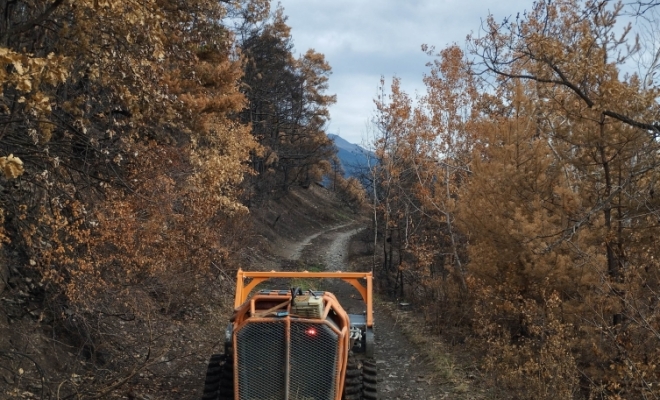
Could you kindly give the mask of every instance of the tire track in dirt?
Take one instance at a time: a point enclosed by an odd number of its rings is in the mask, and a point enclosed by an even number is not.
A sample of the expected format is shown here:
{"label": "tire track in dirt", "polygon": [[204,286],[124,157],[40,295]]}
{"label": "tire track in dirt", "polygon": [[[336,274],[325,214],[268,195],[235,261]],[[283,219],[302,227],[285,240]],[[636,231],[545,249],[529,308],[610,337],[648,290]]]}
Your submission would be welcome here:
{"label": "tire track in dirt", "polygon": [[291,261],[295,261],[300,259],[307,246],[310,246],[315,239],[322,235],[326,235],[330,233],[344,228],[353,224],[353,222],[349,222],[338,226],[332,227],[324,231],[318,232],[307,237],[301,241],[297,243],[290,249],[290,253],[288,257]]}
{"label": "tire track in dirt", "polygon": [[[428,363],[423,350],[416,348],[401,331],[396,312],[375,301],[374,310],[376,350],[375,355],[379,377],[379,399],[384,400],[393,399],[420,399],[432,400],[449,398],[450,394],[435,382],[433,368]],[[323,264],[328,271],[349,271],[348,261],[349,244],[352,237],[365,228],[355,223],[350,223],[309,236],[300,246],[297,260],[310,264]],[[365,308],[364,303],[356,290],[346,283],[335,280],[326,280],[322,285],[322,289],[333,292],[338,298],[343,307],[350,313],[361,313]]]}

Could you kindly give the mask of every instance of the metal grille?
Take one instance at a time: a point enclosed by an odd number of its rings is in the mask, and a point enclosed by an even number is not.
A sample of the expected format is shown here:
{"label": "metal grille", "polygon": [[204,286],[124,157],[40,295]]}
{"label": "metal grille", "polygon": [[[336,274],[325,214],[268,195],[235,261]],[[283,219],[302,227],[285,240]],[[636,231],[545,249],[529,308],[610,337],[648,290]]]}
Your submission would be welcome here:
{"label": "metal grille", "polygon": [[294,320],[291,324],[291,351],[290,400],[333,400],[335,396],[335,389],[338,347],[338,336],[331,328],[324,324],[319,324],[298,322]]}
{"label": "metal grille", "polygon": [[240,400],[334,400],[335,396],[335,389],[339,340],[338,336],[328,325],[321,323],[300,322],[295,320],[291,321],[290,369],[289,398],[286,399],[286,361],[287,357],[286,334],[286,319],[270,322],[249,322],[237,332],[238,382]]}
{"label": "metal grille", "polygon": [[240,400],[283,400],[285,396],[285,367],[284,362],[286,358],[285,325],[284,320],[274,322],[259,322],[246,324],[237,334],[238,379]]}

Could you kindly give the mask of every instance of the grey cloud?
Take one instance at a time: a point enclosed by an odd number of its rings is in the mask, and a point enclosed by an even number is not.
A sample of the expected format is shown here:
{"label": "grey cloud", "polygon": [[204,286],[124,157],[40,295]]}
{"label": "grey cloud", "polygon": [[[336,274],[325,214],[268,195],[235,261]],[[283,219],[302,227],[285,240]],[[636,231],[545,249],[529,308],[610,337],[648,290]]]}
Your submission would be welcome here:
{"label": "grey cloud", "polygon": [[451,43],[463,45],[467,35],[479,30],[480,23],[491,11],[498,20],[532,7],[532,0],[497,1],[493,0],[398,0],[280,0],[289,21],[297,53],[304,53],[309,47],[324,54],[334,70],[330,80],[330,92],[338,95],[338,103],[330,109],[331,115],[330,131],[339,133],[349,141],[359,143],[365,130],[365,124],[373,114],[373,101],[381,74],[389,81],[394,74],[402,79],[402,86],[413,98],[415,91],[423,91],[422,76],[428,69],[423,65],[431,59],[420,51],[422,43],[433,45],[440,49]]}

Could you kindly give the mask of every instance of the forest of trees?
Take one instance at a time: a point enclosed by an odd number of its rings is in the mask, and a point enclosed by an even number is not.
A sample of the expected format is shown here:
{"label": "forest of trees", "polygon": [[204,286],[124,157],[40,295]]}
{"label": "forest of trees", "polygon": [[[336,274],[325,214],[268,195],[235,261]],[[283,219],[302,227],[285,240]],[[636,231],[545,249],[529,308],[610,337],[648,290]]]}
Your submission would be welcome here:
{"label": "forest of trees", "polygon": [[[167,353],[169,328],[162,325],[158,335],[153,334],[159,314],[171,315],[186,307],[199,308],[209,301],[198,289],[213,271],[236,268],[236,255],[250,233],[246,228],[247,208],[279,192],[320,180],[335,152],[324,130],[334,98],[326,93],[330,67],[321,54],[312,50],[294,58],[292,40],[282,8],[271,7],[270,0],[215,1],[211,0],[8,0],[0,2],[0,199],[0,290],[7,302],[0,306],[2,323],[18,323],[34,314],[34,324],[15,329],[42,332],[55,343],[65,344],[96,370],[82,386],[71,380],[71,376],[86,375],[84,365],[48,369],[20,346],[34,340],[27,331],[21,341],[0,340],[0,362],[1,381],[19,398],[33,383],[47,398],[102,398],[123,384],[154,359],[156,350]],[[141,337],[117,337],[119,324],[131,324],[145,332]],[[147,355],[137,361],[132,354]],[[3,389],[0,398],[11,393]]]}
{"label": "forest of trees", "polygon": [[[200,289],[211,274],[233,269],[250,233],[245,227],[250,209],[297,186],[307,187],[329,173],[344,200],[357,208],[365,201],[358,179],[343,180],[326,127],[335,97],[327,93],[331,68],[323,55],[311,49],[296,57],[284,11],[267,0],[0,0],[0,273],[0,328],[25,334],[27,341],[1,340],[0,381],[13,397],[39,391],[42,398],[105,398],[168,351],[175,334],[160,318],[210,301]],[[489,16],[465,47],[423,48],[434,60],[424,80],[426,92],[415,99],[401,89],[401,80],[382,81],[373,122],[377,162],[370,173],[369,195],[382,258],[374,267],[380,286],[391,295],[422,304],[428,324],[459,342],[468,341],[484,352],[481,362],[505,397],[525,399],[650,399],[660,397],[660,193],[660,89],[660,13],[657,1],[620,3],[604,0],[540,0],[531,9],[500,22]],[[85,362],[44,369],[40,360],[23,349],[40,334]],[[141,335],[119,337],[117,329],[130,323]]]}
{"label": "forest of trees", "polygon": [[424,79],[426,93],[414,99],[402,91],[398,78],[381,91],[374,120],[375,146],[381,167],[375,170],[378,184],[372,193],[378,231],[383,234],[382,263],[376,266],[381,282],[393,295],[423,304],[429,324],[461,341],[468,337],[485,354],[484,365],[492,372],[493,386],[515,399],[652,399],[660,396],[660,204],[657,187],[660,183],[660,112],[658,80],[660,57],[657,3],[624,4],[605,1],[537,1],[532,9],[504,21],[485,19],[480,31],[470,36],[466,48],[450,46],[439,51],[423,48],[435,59]]}
{"label": "forest of trees", "polygon": [[297,59],[292,54],[293,44],[283,11],[279,7],[270,19],[264,22],[243,24],[239,29],[241,48],[245,64],[241,90],[246,96],[249,105],[240,112],[240,122],[251,125],[254,137],[263,150],[260,154],[252,156],[252,166],[259,175],[252,182],[253,195],[257,198],[273,190],[286,191],[289,187],[299,185],[308,186],[313,182],[319,182],[323,175],[329,172],[329,161],[336,152],[324,130],[329,117],[328,106],[335,102],[335,96],[324,94],[328,87],[328,78],[331,68],[322,55],[311,49]]}

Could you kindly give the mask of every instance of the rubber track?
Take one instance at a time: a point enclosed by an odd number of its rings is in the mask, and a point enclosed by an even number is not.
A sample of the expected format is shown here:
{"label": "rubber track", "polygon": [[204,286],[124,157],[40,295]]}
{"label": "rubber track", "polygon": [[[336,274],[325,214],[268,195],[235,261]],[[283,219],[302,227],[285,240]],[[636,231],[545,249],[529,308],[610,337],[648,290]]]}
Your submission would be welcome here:
{"label": "rubber track", "polygon": [[208,364],[203,393],[202,400],[218,400],[218,391],[220,384],[222,372],[221,365],[224,365],[224,355],[220,354],[216,354],[211,356]]}
{"label": "rubber track", "polygon": [[375,361],[372,359],[363,360],[362,374],[363,400],[377,400],[377,369]]}
{"label": "rubber track", "polygon": [[362,374],[360,369],[358,367],[357,363],[352,354],[349,354],[347,364],[345,380],[344,389],[342,400],[362,400],[361,391],[362,393],[361,376]]}
{"label": "rubber track", "polygon": [[234,400],[234,382],[233,361],[233,357],[230,355],[221,366],[221,378],[219,387],[218,400]]}

